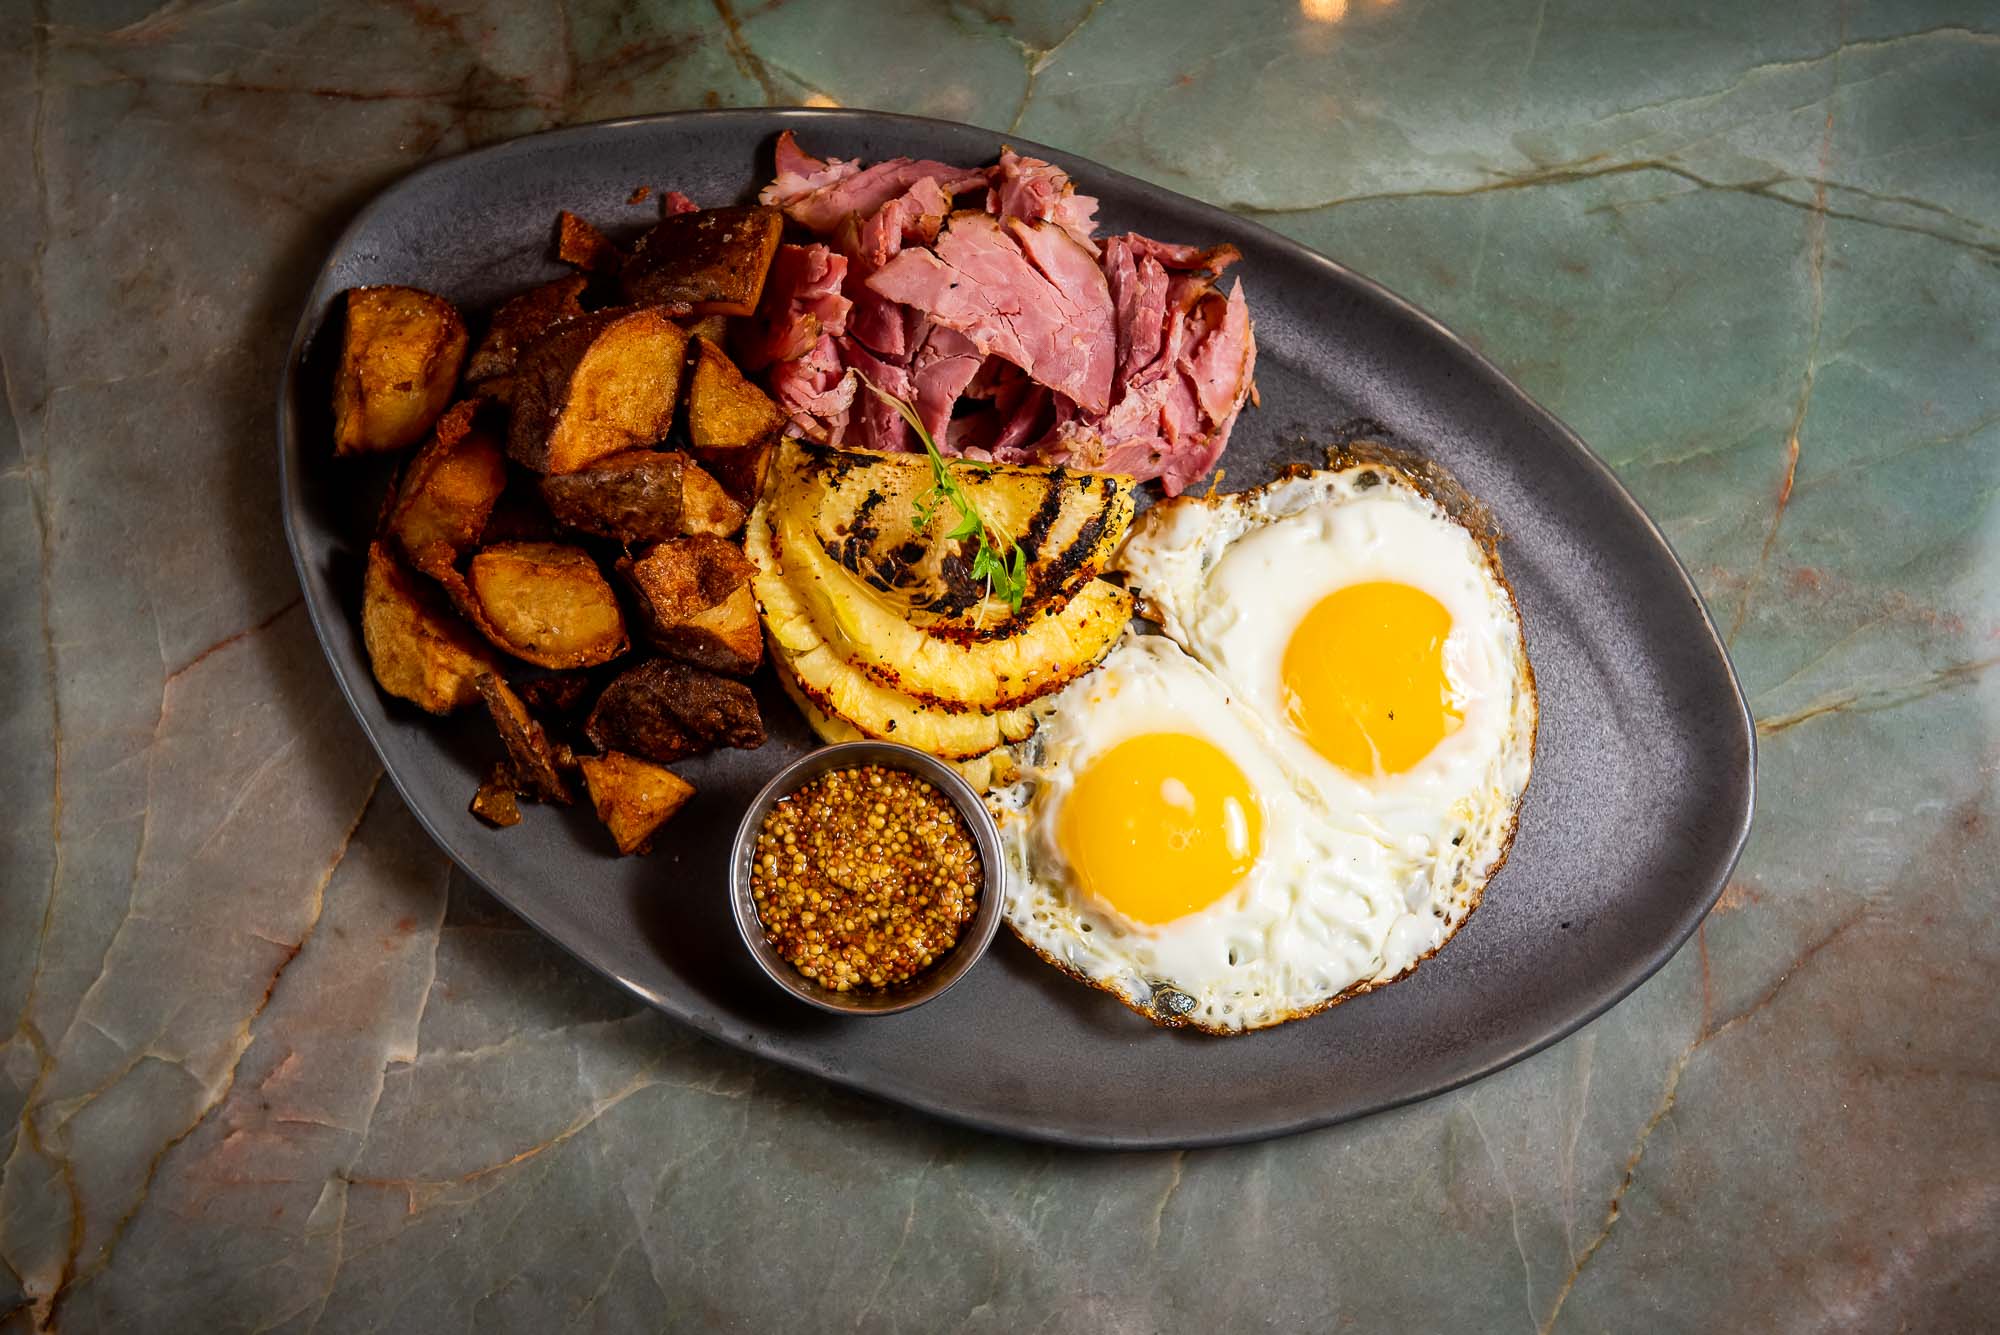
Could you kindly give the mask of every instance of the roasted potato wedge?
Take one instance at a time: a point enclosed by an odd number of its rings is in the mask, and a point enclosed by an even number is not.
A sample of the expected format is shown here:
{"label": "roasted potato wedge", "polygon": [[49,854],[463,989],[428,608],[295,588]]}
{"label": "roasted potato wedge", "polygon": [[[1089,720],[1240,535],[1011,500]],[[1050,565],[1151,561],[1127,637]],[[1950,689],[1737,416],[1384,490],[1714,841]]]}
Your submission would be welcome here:
{"label": "roasted potato wedge", "polygon": [[525,705],[497,673],[481,677],[476,685],[506,749],[513,791],[536,800],[567,805],[573,800],[559,768],[556,751]]}
{"label": "roasted potato wedge", "polygon": [[636,449],[603,458],[575,472],[549,475],[541,479],[540,490],[554,519],[572,529],[629,544],[661,541],[680,533],[683,499],[683,475],[687,457],[677,452]]}
{"label": "roasted potato wedge", "polygon": [[540,492],[538,477],[516,469],[485,524],[478,546],[487,546],[505,542],[530,541],[555,541],[558,537],[558,527]]}
{"label": "roasted potato wedge", "polygon": [[551,668],[587,667],[606,662],[624,652],[629,643],[617,600],[594,560],[582,549],[555,543],[501,543],[483,549],[471,558],[464,585],[480,613],[475,623],[503,649],[528,662]]}
{"label": "roasted potato wedge", "polygon": [[614,750],[601,757],[585,757],[580,762],[586,787],[601,822],[612,836],[621,856],[648,852],[653,836],[696,792],[693,786],[666,768]]}
{"label": "roasted potato wedge", "polygon": [[766,736],[754,696],[746,684],[667,659],[653,659],[624,671],[604,689],[585,724],[586,737],[602,752],[619,750],[665,765],[719,747],[753,749],[763,744]]}
{"label": "roasted potato wedge", "polygon": [[403,566],[384,541],[370,545],[365,580],[362,619],[364,638],[376,680],[386,692],[436,714],[445,714],[479,699],[477,681],[498,671],[491,652],[477,637],[438,603],[434,590],[428,589]]}
{"label": "roasted potato wedge", "polygon": [[457,403],[438,423],[433,438],[414,456],[405,472],[386,526],[413,567],[429,575],[454,565],[459,555],[477,545],[507,484],[505,460],[497,439],[475,422],[482,404],[476,399]]}
{"label": "roasted potato wedge", "polygon": [[766,490],[777,448],[772,443],[740,447],[690,449],[690,455],[721,487],[726,495],[746,508],[754,508]]}
{"label": "roasted potato wedge", "polygon": [[529,347],[516,364],[508,453],[517,462],[544,474],[570,473],[602,457],[662,440],[670,428],[676,408],[687,335],[657,307],[603,311],[566,321]]}
{"label": "roasted potato wedge", "polygon": [[469,811],[486,824],[498,828],[507,828],[519,823],[521,818],[513,776],[508,766],[497,764],[489,768],[486,779],[477,790],[469,806]]}
{"label": "roasted potato wedge", "polygon": [[689,380],[687,422],[690,442],[699,449],[722,449],[757,446],[775,441],[785,424],[786,416],[774,401],[746,377],[717,344],[703,338],[696,343],[694,367]]}
{"label": "roasted potato wedge", "polygon": [[741,550],[724,539],[696,534],[656,544],[637,559],[622,560],[617,567],[632,591],[639,634],[660,651],[713,672],[743,676],[755,670],[762,658],[763,636],[751,581],[757,569]]}
{"label": "roasted potato wedge", "polygon": [[775,447],[787,419],[777,405],[745,376],[716,343],[705,339],[696,342],[695,361],[689,380],[687,422],[693,457],[718,480],[727,494],[746,506],[753,506],[765,490]]}
{"label": "roasted potato wedge", "polygon": [[775,208],[755,206],[704,210],[668,216],[641,238],[619,272],[626,299],[634,304],[661,305],[684,314],[746,316],[755,311],[783,229],[783,215]]}
{"label": "roasted potato wedge", "polygon": [[592,701],[602,678],[599,673],[579,669],[558,672],[514,683],[516,690],[531,710],[538,714],[559,719],[582,713]]}
{"label": "roasted potato wedge", "polygon": [[579,300],[588,280],[584,275],[570,275],[519,294],[499,307],[466,364],[465,379],[498,398],[511,399],[511,374],[522,350],[562,322],[586,314]]}
{"label": "roasted potato wedge", "polygon": [[377,286],[350,289],[346,294],[346,323],[333,392],[335,453],[344,455],[400,449],[421,440],[447,406],[466,352],[467,332],[458,311],[445,299],[408,286]]}
{"label": "roasted potato wedge", "polygon": [[691,461],[683,464],[680,529],[683,534],[703,534],[728,538],[742,529],[747,515],[746,508],[729,495],[716,479]]}
{"label": "roasted potato wedge", "polygon": [[600,274],[616,272],[624,259],[615,244],[598,229],[583,218],[565,210],[558,214],[557,258],[587,273]]}
{"label": "roasted potato wedge", "polygon": [[692,339],[705,339],[719,346],[726,346],[729,317],[719,314],[711,314],[695,318],[682,319],[681,323]]}

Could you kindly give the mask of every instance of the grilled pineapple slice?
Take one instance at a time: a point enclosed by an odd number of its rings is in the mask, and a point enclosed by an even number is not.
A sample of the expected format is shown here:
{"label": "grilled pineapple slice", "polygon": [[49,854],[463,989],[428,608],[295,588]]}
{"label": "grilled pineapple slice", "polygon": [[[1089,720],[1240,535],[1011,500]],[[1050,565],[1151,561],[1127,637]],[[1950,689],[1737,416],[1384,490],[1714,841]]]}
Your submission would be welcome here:
{"label": "grilled pineapple slice", "polygon": [[[975,791],[982,794],[1014,782],[1020,775],[1019,767],[1010,750],[1004,748],[968,759],[948,761]],[[834,744],[864,739],[864,735],[850,723],[824,713],[802,692],[789,672],[781,664],[777,669],[777,676],[787,695],[823,743]]]}
{"label": "grilled pineapple slice", "polygon": [[934,481],[931,466],[923,454],[882,454],[841,450],[795,439],[786,441],[776,462],[781,503],[836,561],[925,634],[965,642],[1008,638],[1042,615],[1058,611],[1103,569],[1118,547],[1133,517],[1136,485],[1130,478],[1035,466],[1000,466],[955,461],[949,467],[991,529],[1020,545],[1027,555],[1027,589],[1019,611],[987,596],[983,582],[970,577],[970,546],[944,538],[959,518],[950,505],[930,505],[934,517],[925,532],[913,526]]}
{"label": "grilled pineapple slice", "polygon": [[766,514],[761,506],[752,516],[745,537],[745,550],[759,568],[751,583],[762,612],[773,658],[817,709],[848,722],[866,737],[899,742],[947,759],[968,759],[1030,735],[1036,722],[1026,710],[985,711],[925,704],[877,683],[846,660],[823,637],[772,554]]}
{"label": "grilled pineapple slice", "polygon": [[941,530],[954,521],[943,515],[922,535],[910,523],[932,474],[922,456],[873,456],[787,441],[767,501],[768,554],[752,558],[783,574],[825,643],[876,683],[924,704],[990,710],[1015,708],[1068,683],[1092,667],[1131,620],[1132,596],[1095,575],[1123,538],[1132,513],[1131,483],[1122,479],[1038,469],[955,470],[987,520],[1029,549],[1028,590],[1019,614],[984,593]]}

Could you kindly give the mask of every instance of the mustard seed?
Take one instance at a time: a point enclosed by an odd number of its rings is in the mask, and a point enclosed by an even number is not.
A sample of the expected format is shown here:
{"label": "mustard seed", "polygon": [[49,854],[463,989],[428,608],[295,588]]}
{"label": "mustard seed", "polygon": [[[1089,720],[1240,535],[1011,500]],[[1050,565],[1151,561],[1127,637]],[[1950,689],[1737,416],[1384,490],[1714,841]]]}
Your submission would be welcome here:
{"label": "mustard seed", "polygon": [[752,897],[767,938],[802,975],[835,990],[890,987],[907,981],[956,946],[961,929],[975,916],[983,874],[976,847],[957,810],[933,786],[899,769],[873,765],[821,775],[775,805],[760,828],[752,870]]}

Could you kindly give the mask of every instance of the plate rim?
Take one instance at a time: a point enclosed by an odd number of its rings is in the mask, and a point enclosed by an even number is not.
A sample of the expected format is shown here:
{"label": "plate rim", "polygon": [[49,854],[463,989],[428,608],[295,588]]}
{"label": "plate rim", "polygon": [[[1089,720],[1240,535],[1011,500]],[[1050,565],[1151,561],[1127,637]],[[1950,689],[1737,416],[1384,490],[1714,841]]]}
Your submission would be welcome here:
{"label": "plate rim", "polygon": [[[1684,562],[1664,532],[1606,463],[1565,423],[1438,317],[1379,282],[1257,220],[1055,147],[966,122],[857,108],[758,107],[679,110],[605,119],[548,128],[426,160],[388,182],[359,207],[330,244],[307,290],[278,380],[276,426],[279,502],[286,543],[314,636],[343,698],[387,776],[421,828],[462,874],[574,959],[678,1023],[729,1047],[844,1088],[988,1134],[1073,1149],[1130,1151],[1206,1148],[1257,1142],[1353,1121],[1431,1099],[1486,1078],[1568,1038],[1624,1000],[1679,953],[1721,897],[1742,856],[1755,819],[1759,744],[1754,718],[1726,644]],[[588,140],[634,128],[735,122],[763,134],[815,125],[940,127],[994,137],[1021,150],[1067,161],[1127,190],[1165,194],[1233,229],[1252,229],[1263,242],[1415,320],[1487,380],[1490,387],[1546,421],[1573,464],[1588,473],[1659,548],[1695,611],[1728,689],[1727,725],[1740,737],[1744,754],[1743,799],[1727,833],[1727,848],[1710,885],[1689,901],[1672,928],[1589,1005],[1547,1031],[1478,1063],[1470,1070],[1363,1107],[1200,1134],[1079,1134],[1066,1128],[997,1119],[950,1103],[891,1078],[857,1076],[812,1056],[769,1046],[759,1033],[674,1004],[642,983],[592,959],[541,920],[535,911],[476,872],[408,789],[332,649],[326,622],[345,614],[317,597],[297,528],[302,507],[292,457],[303,446],[292,409],[295,386],[317,323],[318,298],[335,265],[396,195],[472,158],[501,159],[561,139]]]}

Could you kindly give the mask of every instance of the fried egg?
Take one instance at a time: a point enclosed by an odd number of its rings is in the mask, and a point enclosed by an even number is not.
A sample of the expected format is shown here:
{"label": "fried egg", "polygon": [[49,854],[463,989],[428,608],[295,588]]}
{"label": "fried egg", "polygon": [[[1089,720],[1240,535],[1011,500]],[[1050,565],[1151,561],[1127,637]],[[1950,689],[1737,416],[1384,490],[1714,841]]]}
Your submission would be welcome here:
{"label": "fried egg", "polygon": [[1038,733],[1021,747],[1025,781],[994,799],[1010,870],[1007,916],[1016,933],[1046,959],[1162,1021],[1231,1032],[1276,1022],[1325,1001],[1378,970],[1383,943],[1408,910],[1393,885],[1388,852],[1374,840],[1329,826],[1214,675],[1162,635],[1128,635],[1096,672],[1056,696]]}
{"label": "fried egg", "polygon": [[1481,542],[1400,469],[1377,463],[1287,478],[1256,490],[1158,505],[1135,528],[1118,560],[1148,617],[1218,676],[1260,724],[1289,765],[1303,774],[1330,816],[1458,879],[1483,874],[1503,854],[1531,767],[1536,711],[1532,675],[1513,598]]}
{"label": "fried egg", "polygon": [[1008,920],[1037,952],[1158,1020],[1232,1033],[1294,1018],[1406,973],[1456,931],[1505,857],[1531,767],[1536,709],[1532,676],[1512,595],[1484,545],[1402,469],[1377,463],[1286,478],[1255,491],[1166,502],[1140,518],[1116,564],[1162,633],[1130,635],[1097,672],[1051,700],[1041,731],[1022,751],[1024,782],[998,800],[1014,873]]}

